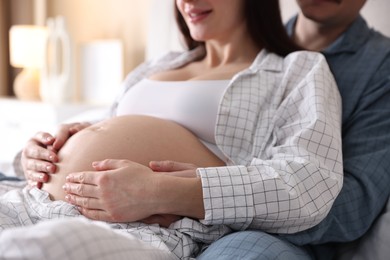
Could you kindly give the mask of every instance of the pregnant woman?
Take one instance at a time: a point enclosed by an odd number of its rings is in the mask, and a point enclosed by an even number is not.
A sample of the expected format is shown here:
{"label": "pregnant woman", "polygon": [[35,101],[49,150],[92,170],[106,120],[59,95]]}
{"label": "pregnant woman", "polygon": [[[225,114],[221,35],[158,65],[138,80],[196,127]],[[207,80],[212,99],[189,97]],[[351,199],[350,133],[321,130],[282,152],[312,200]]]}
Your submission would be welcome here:
{"label": "pregnant woman", "polygon": [[[144,241],[166,246],[179,258],[195,257],[202,247],[235,230],[255,229],[267,236],[271,233],[293,233],[316,226],[328,213],[342,186],[341,113],[340,97],[333,77],[323,56],[319,53],[300,51],[286,34],[281,20],[278,1],[238,0],[176,0],[176,14],[179,27],[188,46],[188,51],[168,54],[155,60],[148,61],[129,74],[125,81],[121,92],[112,108],[112,118],[93,125],[81,123],[61,126],[56,136],[42,132],[30,140],[22,152],[22,165],[27,179],[37,182],[44,190],[37,189],[25,190],[25,196],[31,205],[25,208],[38,209],[43,197],[50,195],[55,201],[45,200],[45,205],[62,205],[57,208],[75,209],[87,218],[115,223],[113,227],[135,234]],[[299,259],[310,259],[310,255],[305,249],[290,245],[275,235],[282,252],[292,251]],[[165,161],[181,166],[182,171],[171,173],[159,173],[158,162]],[[162,221],[159,217],[176,216],[169,221]],[[153,223],[148,225],[139,222]]]}

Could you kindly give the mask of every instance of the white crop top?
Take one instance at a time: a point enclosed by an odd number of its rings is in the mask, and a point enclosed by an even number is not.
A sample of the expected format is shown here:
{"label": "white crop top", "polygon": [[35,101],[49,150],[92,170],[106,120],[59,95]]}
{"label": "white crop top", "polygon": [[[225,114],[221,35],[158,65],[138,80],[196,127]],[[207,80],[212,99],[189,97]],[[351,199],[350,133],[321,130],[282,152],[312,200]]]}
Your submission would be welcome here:
{"label": "white crop top", "polygon": [[207,146],[212,152],[222,160],[226,162],[226,158],[216,145],[214,133],[215,129],[218,107],[223,94],[229,83],[229,80],[174,81],[158,81],[147,79],[143,79],[131,88],[127,92],[120,101],[117,108],[117,116],[124,115],[135,114],[148,115],[173,121],[183,126],[195,134],[203,144]]}

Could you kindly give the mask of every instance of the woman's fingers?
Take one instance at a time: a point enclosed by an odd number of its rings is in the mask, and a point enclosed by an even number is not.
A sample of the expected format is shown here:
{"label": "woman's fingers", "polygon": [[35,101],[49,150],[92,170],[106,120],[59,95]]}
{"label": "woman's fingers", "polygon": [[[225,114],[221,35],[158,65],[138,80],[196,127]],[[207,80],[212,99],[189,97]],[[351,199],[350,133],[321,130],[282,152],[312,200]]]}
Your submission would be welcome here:
{"label": "woman's fingers", "polygon": [[103,210],[100,204],[98,199],[95,198],[81,197],[75,195],[69,194],[65,195],[65,200],[70,203],[76,206],[78,206],[77,207],[81,214],[90,219],[102,221],[112,221],[110,222],[118,221],[119,223],[119,220],[113,219],[107,212]]}
{"label": "woman's fingers", "polygon": [[45,145],[52,145],[55,140],[55,138],[50,134],[46,132],[39,132],[35,134],[35,135],[32,139],[36,141],[38,143]]}
{"label": "woman's fingers", "polygon": [[56,137],[53,137],[50,133],[42,132],[36,133],[27,143],[22,152],[21,161],[26,178],[30,183],[35,184],[38,188],[42,187],[42,183],[48,182],[50,178],[48,175],[56,172],[57,168],[55,164],[59,161],[57,153],[64,145],[71,135],[90,125],[89,123],[76,123],[74,124],[65,124],[60,126]]}
{"label": "woman's fingers", "polygon": [[99,189],[95,185],[80,183],[68,183],[70,182],[66,183],[62,187],[66,193],[76,195],[80,197],[95,198],[99,197]]}
{"label": "woman's fingers", "polygon": [[72,135],[86,128],[87,127],[91,126],[91,123],[87,122],[81,122],[83,123],[78,123],[71,125],[71,127],[69,129],[70,134],[72,134]]}
{"label": "woman's fingers", "polygon": [[103,178],[99,175],[94,172],[77,172],[75,173],[71,173],[66,177],[66,181],[70,184],[87,184],[96,186],[99,182],[99,178]]}
{"label": "woman's fingers", "polygon": [[197,166],[193,164],[179,162],[167,160],[165,161],[152,161],[149,163],[149,167],[155,172],[160,172],[165,174],[168,175],[179,177],[193,178],[197,176],[196,172]]}
{"label": "woman's fingers", "polygon": [[23,155],[28,161],[28,159],[43,160],[50,162],[56,162],[58,161],[58,157],[56,153],[56,152],[51,149],[47,149],[46,144],[39,143],[36,139],[31,139],[23,150]]}
{"label": "woman's fingers", "polygon": [[69,138],[76,133],[91,125],[91,123],[73,123],[71,124],[64,124],[60,125],[57,131],[55,141],[53,142],[53,146],[57,151],[60,150]]}
{"label": "woman's fingers", "polygon": [[56,134],[56,138],[53,144],[54,149],[59,150],[60,150],[72,134],[69,131],[70,125],[61,125],[58,130]]}
{"label": "woman's fingers", "polygon": [[26,172],[26,176],[29,181],[37,183],[45,183],[49,181],[49,175],[45,173],[31,171],[29,170],[27,171]]}
{"label": "woman's fingers", "polygon": [[55,151],[51,149],[47,149],[47,145],[50,147],[54,139],[50,134],[42,132],[36,134],[33,138],[28,141],[26,146],[22,152],[21,161],[26,178],[28,180],[33,183],[35,183],[38,188],[42,187],[42,183],[49,181],[49,177],[47,174],[51,173],[55,173],[56,169],[56,165],[54,163],[58,161],[58,157]]}
{"label": "woman's fingers", "polygon": [[123,214],[116,214],[114,215],[109,213],[109,211],[105,210],[106,207],[102,204],[100,200],[96,198],[78,196],[74,194],[68,194],[64,197],[66,201],[76,206],[82,215],[90,219],[102,221],[115,222],[125,222],[126,220]]}
{"label": "woman's fingers", "polygon": [[65,200],[74,205],[82,208],[93,209],[100,209],[101,211],[102,207],[101,204],[100,204],[98,199],[90,197],[87,197],[79,196],[75,194],[68,194],[65,196]]}
{"label": "woman's fingers", "polygon": [[[122,222],[130,222],[139,220],[150,216],[150,212],[155,208],[155,204],[149,200],[154,196],[155,189],[151,188],[150,190],[144,188],[144,185],[153,186],[157,182],[157,178],[149,168],[143,165],[127,160],[113,160],[109,159],[94,163],[96,171],[76,172],[68,175],[64,187],[66,198],[68,202],[79,207],[82,214],[89,218],[107,221]],[[145,202],[150,202],[146,206]]]}
{"label": "woman's fingers", "polygon": [[108,159],[101,161],[96,161],[92,163],[93,168],[99,171],[104,171],[116,169],[128,166],[131,162],[127,160]]}
{"label": "woman's fingers", "polygon": [[49,161],[56,161],[57,157],[56,153],[52,150],[48,150],[46,147],[51,145],[49,145],[45,144],[36,139],[31,139],[23,150],[23,155],[28,158],[41,159]]}
{"label": "woman's fingers", "polygon": [[56,169],[56,166],[52,163],[48,161],[39,160],[33,159],[28,159],[26,163],[27,164],[27,168],[26,171],[30,171],[46,173],[55,173]]}
{"label": "woman's fingers", "polygon": [[149,167],[154,171],[169,172],[179,171],[190,170],[196,169],[197,167],[196,165],[188,163],[179,162],[167,160],[163,161],[152,161],[149,163]]}

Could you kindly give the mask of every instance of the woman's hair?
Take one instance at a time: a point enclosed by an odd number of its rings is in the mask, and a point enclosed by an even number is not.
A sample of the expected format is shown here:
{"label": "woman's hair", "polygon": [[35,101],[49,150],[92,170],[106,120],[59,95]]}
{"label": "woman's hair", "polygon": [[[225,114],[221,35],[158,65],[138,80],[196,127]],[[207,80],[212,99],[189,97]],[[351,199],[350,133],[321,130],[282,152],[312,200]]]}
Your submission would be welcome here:
{"label": "woman's hair", "polygon": [[[247,27],[248,31],[252,38],[259,48],[264,48],[271,52],[278,54],[278,55],[285,56],[292,52],[303,49],[293,42],[293,41],[288,35],[284,27],[281,16],[280,8],[278,0],[244,0],[244,16],[246,17]],[[183,17],[175,4],[175,13],[178,26],[183,36],[188,49],[193,49],[205,43],[196,41],[191,37],[189,29]]]}

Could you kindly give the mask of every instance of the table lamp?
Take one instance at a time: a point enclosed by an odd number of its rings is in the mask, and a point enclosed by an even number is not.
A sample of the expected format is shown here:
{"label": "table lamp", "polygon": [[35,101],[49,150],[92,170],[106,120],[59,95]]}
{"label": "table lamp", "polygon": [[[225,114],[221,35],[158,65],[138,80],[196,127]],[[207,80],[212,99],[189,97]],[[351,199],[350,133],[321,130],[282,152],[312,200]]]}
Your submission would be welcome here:
{"label": "table lamp", "polygon": [[11,27],[10,32],[10,62],[12,66],[23,69],[15,78],[13,87],[16,97],[22,100],[40,100],[40,71],[44,63],[44,57],[47,35],[47,31],[45,27],[32,25],[16,25]]}

